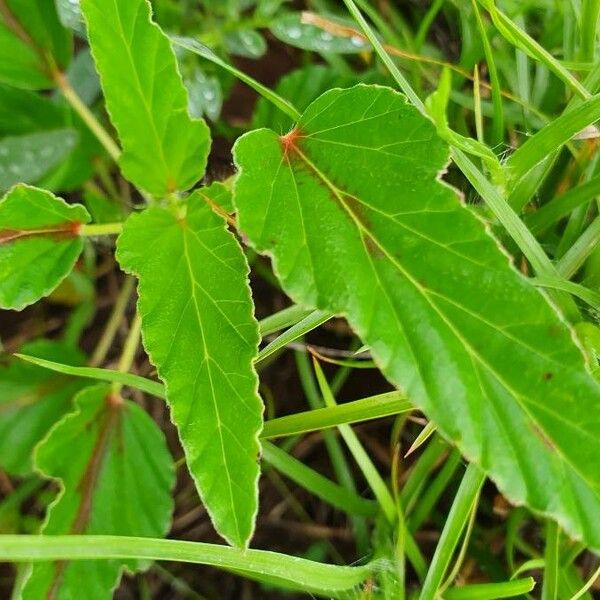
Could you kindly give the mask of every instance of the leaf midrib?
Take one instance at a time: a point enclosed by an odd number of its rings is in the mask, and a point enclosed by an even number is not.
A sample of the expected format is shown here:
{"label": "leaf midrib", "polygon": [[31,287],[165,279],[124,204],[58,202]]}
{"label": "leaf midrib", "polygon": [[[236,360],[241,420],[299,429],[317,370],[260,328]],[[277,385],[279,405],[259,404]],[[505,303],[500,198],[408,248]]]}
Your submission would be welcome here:
{"label": "leaf midrib", "polygon": [[[524,413],[530,418],[532,422],[554,442],[554,438],[536,420],[523,402],[523,396],[514,390],[494,368],[476,352],[469,341],[465,339],[443,312],[428,295],[429,290],[420,284],[403,267],[372,232],[368,230],[344,200],[344,192],[336,187],[329,179],[296,145],[294,151],[334,194],[340,204],[355,224],[361,235],[368,237],[398,270],[415,288],[467,351],[470,357],[474,359],[496,379],[513,398]],[[563,462],[571,466],[581,479],[586,482],[592,492],[600,501],[600,489],[581,472],[577,465],[567,458],[559,447],[555,443],[554,447],[557,454],[562,458]],[[355,199],[364,205],[364,202],[359,198]],[[498,330],[503,334],[503,330]]]}
{"label": "leaf midrib", "polygon": [[[206,366],[211,392],[211,398],[215,414],[217,418],[217,428],[221,450],[221,457],[226,473],[227,485],[230,501],[230,510],[234,521],[237,534],[238,542],[242,542],[243,538],[241,533],[234,502],[233,492],[231,484],[232,480],[227,459],[222,431],[222,426],[221,417],[218,404],[216,397],[211,368],[211,358],[209,353],[202,320],[201,312],[195,289],[195,279],[190,258],[186,233],[184,230],[182,235],[185,260],[191,284],[190,289],[199,326],[203,347],[204,357],[203,362],[206,361]],[[196,401],[194,396],[192,402]]]}
{"label": "leaf midrib", "polygon": [[[118,0],[113,0],[113,4],[117,21],[119,26],[120,37],[126,50],[130,65],[134,75],[140,97],[148,119],[152,133],[159,151],[160,158],[168,178],[173,176],[167,163],[162,143],[162,139],[159,135],[149,104],[143,92],[143,88],[131,50],[126,38],[125,33],[118,6]],[[160,35],[164,35],[155,23],[148,17],[150,28]],[[142,0],[139,5],[134,21],[136,23],[140,12],[146,3],[146,0]],[[154,49],[154,62],[156,59],[156,49]],[[163,182],[163,185],[167,186],[167,182]],[[173,177],[174,182],[177,179]]]}

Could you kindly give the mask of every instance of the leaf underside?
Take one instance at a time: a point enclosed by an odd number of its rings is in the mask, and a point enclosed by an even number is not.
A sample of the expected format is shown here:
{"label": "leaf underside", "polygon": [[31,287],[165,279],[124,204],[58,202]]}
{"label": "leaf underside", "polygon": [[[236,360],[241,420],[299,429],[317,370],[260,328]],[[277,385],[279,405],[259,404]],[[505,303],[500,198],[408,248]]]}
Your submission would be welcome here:
{"label": "leaf underside", "polygon": [[240,227],[257,250],[270,255],[281,284],[295,302],[344,315],[369,348],[383,373],[432,419],[469,459],[481,465],[509,499],[556,518],[567,532],[600,551],[600,388],[586,368],[570,330],[544,296],[513,268],[481,221],[438,178],[448,160],[448,149],[435,133],[433,125],[406,102],[403,96],[388,88],[361,85],[350,89],[328,91],[308,107],[294,129],[283,137],[268,129],[251,132],[239,139],[233,151],[239,172],[234,195]]}
{"label": "leaf underside", "polygon": [[[144,346],[165,385],[173,421],[177,426],[190,472],[218,532],[233,545],[246,546],[252,534],[257,507],[258,456],[259,450],[258,435],[262,426],[262,405],[257,393],[258,382],[254,367],[259,339],[247,278],[248,267],[240,247],[232,234],[227,231],[224,220],[213,212],[204,197],[211,194],[212,186],[195,192],[187,199],[187,215],[179,218],[168,209],[153,207],[129,218],[117,243],[117,257],[123,269],[140,277],[138,308],[141,315]],[[220,185],[215,191],[222,192]]]}
{"label": "leaf underside", "polygon": [[[79,392],[75,402],[77,410],[64,418],[38,448],[35,458],[37,467],[44,475],[60,480],[62,490],[49,509],[42,533],[48,535],[71,534],[94,534],[163,537],[169,528],[173,505],[171,493],[175,477],[174,466],[162,432],[147,414],[133,402],[112,403],[109,385],[97,385]],[[110,598],[124,568],[132,572],[146,567],[145,560],[105,560],[46,563],[35,563],[23,591],[24,600],[52,598],[59,600],[71,599],[82,593],[88,598]]]}
{"label": "leaf underside", "polygon": [[112,0],[82,0],[81,5],[87,25],[90,45],[99,72],[107,108],[122,144],[123,150],[119,163],[124,175],[139,188],[157,196],[190,189],[204,174],[210,143],[210,132],[204,121],[191,119],[187,111],[188,102],[187,93],[177,69],[176,59],[168,39],[157,25],[151,21],[151,9],[148,0],[130,0],[123,2]]}
{"label": "leaf underside", "polygon": [[69,205],[49,192],[20,183],[11,189],[0,202],[0,308],[20,310],[52,292],[71,271],[83,248],[83,242],[79,234],[80,225],[89,222],[89,215],[82,205]]}

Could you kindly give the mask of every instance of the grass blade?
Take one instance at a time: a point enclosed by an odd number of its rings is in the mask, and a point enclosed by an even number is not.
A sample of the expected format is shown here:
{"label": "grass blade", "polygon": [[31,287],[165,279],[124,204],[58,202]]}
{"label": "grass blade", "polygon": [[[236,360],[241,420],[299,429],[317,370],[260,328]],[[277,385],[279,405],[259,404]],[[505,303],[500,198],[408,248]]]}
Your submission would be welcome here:
{"label": "grass blade", "polygon": [[239,80],[245,83],[295,121],[301,116],[298,110],[288,101],[237,68],[223,60],[210,49],[194,39],[190,38],[175,36],[170,36],[172,43],[199,56],[212,62],[230,73]]}
{"label": "grass blade", "polygon": [[435,600],[445,574],[449,566],[454,551],[458,544],[463,530],[467,523],[474,504],[477,500],[481,487],[485,479],[484,473],[475,464],[469,464],[454,500],[432,560],[420,595],[418,600]]}
{"label": "grass blade", "polygon": [[525,218],[525,223],[535,235],[541,233],[546,229],[561,219],[567,216],[574,210],[580,206],[584,205],[600,195],[600,174],[586,182],[579,185],[556,197],[533,213]]}
{"label": "grass blade", "polygon": [[259,352],[256,363],[259,363],[282,348],[329,320],[334,316],[332,313],[317,310],[312,312],[280,335]]}
{"label": "grass blade", "polygon": [[378,511],[378,506],[374,501],[366,499],[331,481],[273,444],[263,440],[262,445],[263,459],[287,477],[305,489],[332,505],[348,513],[370,517],[374,517]]}
{"label": "grass blade", "polygon": [[500,583],[478,584],[452,588],[444,592],[444,600],[492,600],[520,596],[533,590],[535,586],[535,580],[531,577],[522,579]]}
{"label": "grass blade", "polygon": [[157,397],[164,399],[165,395],[164,388],[162,384],[137,375],[108,369],[91,367],[76,367],[48,360],[21,354],[14,354],[14,356],[25,361],[47,369],[67,375],[92,379],[102,381],[118,383],[124,385],[137,389]]}
{"label": "grass blade", "polygon": [[560,260],[557,265],[557,270],[561,276],[570,279],[579,269],[595,248],[600,241],[600,217],[596,217],[592,223],[576,241]]}
{"label": "grass blade", "polygon": [[[338,426],[340,433],[352,455],[356,461],[379,503],[388,521],[394,522],[396,515],[397,508],[390,492],[364,448],[356,435],[348,424]],[[318,362],[315,359],[313,362],[318,383],[324,400],[327,406],[334,407],[336,403],[323,372]]]}
{"label": "grass blade", "polygon": [[518,27],[509,17],[497,9],[494,0],[478,0],[488,11],[497,29],[507,41],[527,54],[527,55],[543,64],[560,79],[576,94],[582,98],[587,98],[591,95],[586,88],[556,59],[536,41],[525,32]]}
{"label": "grass blade", "polygon": [[224,569],[239,571],[258,579],[262,576],[272,578],[293,589],[324,594],[341,592],[350,590],[370,576],[377,567],[374,563],[356,567],[329,565],[273,552],[251,549],[243,550],[228,546],[197,542],[120,536],[72,535],[53,536],[47,535],[0,535],[0,562],[27,562],[73,560],[124,559],[140,559],[173,561],[208,565]]}
{"label": "grass blade", "polygon": [[390,392],[342,404],[315,409],[266,421],[261,436],[265,439],[295,435],[357,422],[361,422],[412,411],[414,406],[399,392]]}
{"label": "grass blade", "polygon": [[589,98],[573,109],[562,114],[529,139],[510,156],[506,164],[506,168],[513,184],[519,180],[538,164],[589,125],[600,119],[600,94]]}

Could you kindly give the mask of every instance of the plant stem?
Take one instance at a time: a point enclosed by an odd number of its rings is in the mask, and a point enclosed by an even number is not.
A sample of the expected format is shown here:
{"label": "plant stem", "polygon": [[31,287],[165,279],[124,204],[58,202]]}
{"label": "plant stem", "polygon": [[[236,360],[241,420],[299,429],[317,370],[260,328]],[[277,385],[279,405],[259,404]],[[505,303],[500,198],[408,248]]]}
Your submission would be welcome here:
{"label": "plant stem", "polygon": [[88,224],[82,225],[79,234],[86,237],[94,236],[107,235],[116,235],[120,234],[123,228],[123,223],[107,223],[105,224]]}
{"label": "plant stem", "polygon": [[127,305],[135,285],[135,281],[133,277],[127,276],[120,291],[106,326],[89,362],[90,367],[97,367],[103,362],[107,354],[114,339],[120,324],[124,316]]}
{"label": "plant stem", "polygon": [[[132,321],[129,332],[124,345],[122,353],[117,366],[118,372],[124,373],[128,373],[134,360],[139,344],[141,332],[141,317],[137,311]],[[124,384],[118,382],[114,382],[112,388],[114,394],[119,394]]]}
{"label": "plant stem", "polygon": [[105,149],[111,158],[116,162],[121,154],[121,150],[84,102],[80,98],[75,91],[64,74],[56,70],[54,75],[54,79],[66,100],[77,113],[96,137]]}

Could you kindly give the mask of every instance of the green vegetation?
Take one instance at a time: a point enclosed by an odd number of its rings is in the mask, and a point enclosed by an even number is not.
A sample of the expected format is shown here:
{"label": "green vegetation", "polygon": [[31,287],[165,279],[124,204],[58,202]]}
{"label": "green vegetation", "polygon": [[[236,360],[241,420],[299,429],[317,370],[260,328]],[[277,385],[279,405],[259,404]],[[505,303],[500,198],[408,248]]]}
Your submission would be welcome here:
{"label": "green vegetation", "polygon": [[[203,0],[0,0],[0,328],[0,562],[12,563],[0,583],[0,593],[26,599],[89,597],[275,598],[317,596],[329,598],[449,600],[521,597],[548,600],[591,600],[598,586],[600,543],[600,203],[600,1],[435,0],[421,3],[380,0]],[[201,577],[189,564],[204,565]]]}

